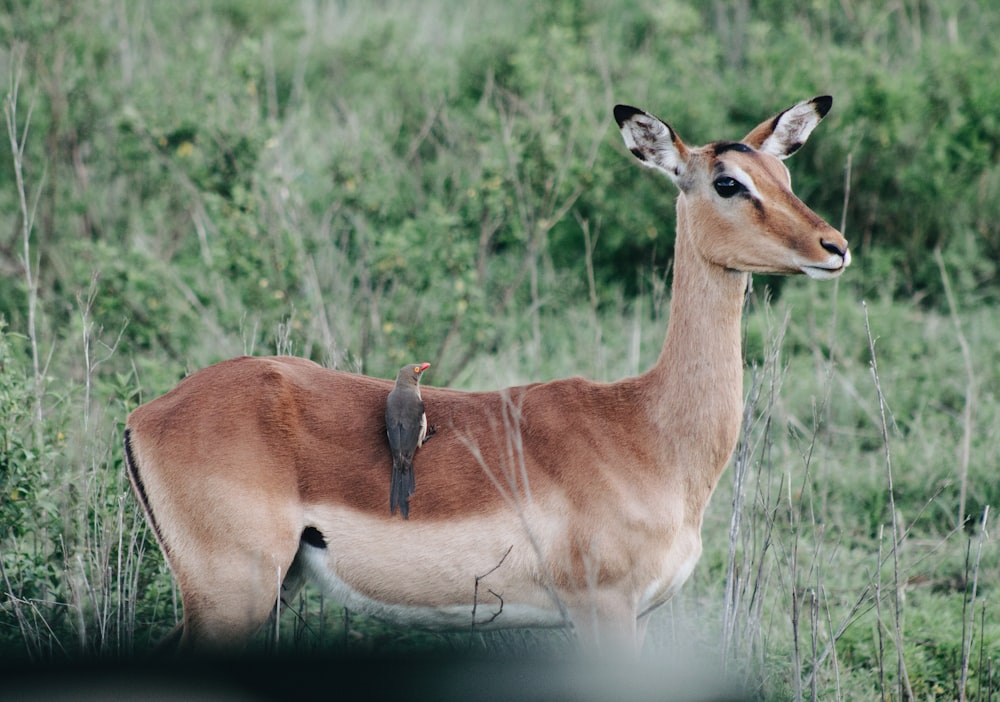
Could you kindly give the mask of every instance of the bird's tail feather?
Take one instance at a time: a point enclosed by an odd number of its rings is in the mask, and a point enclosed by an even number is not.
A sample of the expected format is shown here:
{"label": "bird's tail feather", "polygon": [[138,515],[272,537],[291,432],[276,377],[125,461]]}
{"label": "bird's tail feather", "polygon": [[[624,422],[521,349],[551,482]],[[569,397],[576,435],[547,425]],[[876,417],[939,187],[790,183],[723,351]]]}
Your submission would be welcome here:
{"label": "bird's tail feather", "polygon": [[413,494],[413,473],[412,466],[402,465],[394,463],[392,472],[390,494],[390,506],[391,514],[395,514],[397,507],[399,508],[404,519],[408,519],[409,505],[409,496]]}

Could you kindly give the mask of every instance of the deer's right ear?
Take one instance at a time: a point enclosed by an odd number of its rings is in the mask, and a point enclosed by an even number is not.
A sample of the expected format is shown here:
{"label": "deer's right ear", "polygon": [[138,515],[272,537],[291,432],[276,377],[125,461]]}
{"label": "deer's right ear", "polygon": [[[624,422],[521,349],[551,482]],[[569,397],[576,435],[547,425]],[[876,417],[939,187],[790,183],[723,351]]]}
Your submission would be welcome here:
{"label": "deer's right ear", "polygon": [[684,174],[688,158],[688,150],[673,130],[662,120],[640,109],[626,105],[615,105],[614,116],[620,128],[626,146],[644,165],[665,172],[676,184]]}

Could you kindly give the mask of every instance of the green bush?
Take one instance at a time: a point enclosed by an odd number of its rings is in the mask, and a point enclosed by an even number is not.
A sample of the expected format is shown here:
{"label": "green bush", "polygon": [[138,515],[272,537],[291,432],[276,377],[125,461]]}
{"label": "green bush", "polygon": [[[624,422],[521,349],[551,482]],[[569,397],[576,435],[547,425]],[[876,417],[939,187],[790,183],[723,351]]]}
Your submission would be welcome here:
{"label": "green bush", "polygon": [[[831,618],[843,617],[867,585],[891,517],[880,416],[872,382],[862,298],[871,314],[896,472],[893,497],[915,553],[933,543],[943,555],[902,560],[915,609],[944,616],[938,624],[912,617],[935,635],[905,642],[915,689],[923,698],[945,695],[963,634],[958,605],[967,597],[959,518],[961,441],[970,437],[964,514],[971,526],[1000,500],[996,469],[1000,351],[993,321],[1000,247],[1000,93],[993,69],[1000,16],[988,0],[717,3],[565,0],[552,3],[424,2],[282,4],[229,0],[201,3],[17,1],[0,12],[0,71],[18,84],[16,136],[23,140],[24,193],[17,190],[8,139],[0,140],[0,311],[9,328],[0,333],[0,551],[10,582],[0,600],[0,643],[38,657],[57,650],[105,652],[142,648],[175,621],[173,582],[128,490],[121,452],[121,430],[128,410],[170,389],[185,373],[231,355],[289,352],[342,368],[390,378],[403,360],[432,360],[431,383],[482,388],[578,373],[607,380],[640,373],[657,357],[666,323],[676,192],[668,181],[639,167],[623,147],[610,112],[615,103],[631,103],[662,116],[691,144],[739,137],[774,112],[813,95],[832,93],[835,107],[813,139],[789,163],[796,192],[825,219],[846,229],[856,261],[835,286],[759,276],[745,327],[748,379],[768,365],[781,315],[789,314],[771,415],[756,417],[754,540],[775,529],[760,593],[770,616],[745,663],[760,661],[761,695],[791,696],[805,671],[789,668],[788,605],[822,579]],[[833,670],[860,697],[876,695],[881,659],[870,597],[838,643],[839,668],[825,663],[821,691],[837,690]],[[727,477],[706,519],[705,557],[676,603],[715,615],[728,560]],[[964,358],[945,296],[938,250],[954,291],[971,358]],[[31,211],[26,261],[21,195]],[[697,630],[714,646],[717,617]],[[996,578],[996,555],[986,553],[982,570]],[[986,626],[986,649],[996,650],[996,632]],[[405,648],[407,633],[384,635]]]}
{"label": "green bush", "polygon": [[[751,11],[675,2],[605,6],[580,1],[506,9],[445,7],[458,27],[465,17],[488,18],[452,30],[443,16],[322,8],[312,20],[295,11],[235,2],[184,10],[133,7],[103,23],[99,8],[53,3],[14,5],[5,32],[28,47],[25,76],[32,82],[33,114],[25,158],[28,182],[42,183],[35,227],[44,287],[69,300],[89,283],[88,261],[129,256],[129,276],[146,277],[162,262],[177,270],[186,304],[172,303],[167,318],[196,318],[212,307],[235,345],[258,347],[273,341],[246,333],[294,318],[308,330],[317,320],[289,301],[301,299],[309,257],[332,246],[371,271],[351,282],[351,297],[365,299],[389,289],[394,301],[370,312],[355,355],[374,372],[388,372],[411,346],[419,353],[459,324],[473,336],[492,339],[489,318],[510,309],[583,293],[584,225],[592,239],[594,275],[602,289],[642,290],[644,271],[669,269],[674,223],[672,185],[637,169],[623,154],[609,111],[616,101],[635,103],[663,116],[691,143],[738,137],[776,109],[819,92],[834,93],[835,106],[822,131],[791,164],[798,194],[831,222],[839,223],[845,200],[843,169],[852,163],[846,226],[857,257],[851,280],[865,295],[890,293],[941,305],[941,285],[930,251],[939,246],[962,269],[962,288],[993,300],[1000,233],[995,226],[999,91],[990,77],[988,49],[996,14],[968,0],[943,7],[922,4],[915,15],[862,2],[838,6],[758,4]],[[16,284],[6,280],[0,290],[10,321],[20,327],[25,301]],[[533,287],[524,267],[560,273],[558,286]],[[169,343],[180,360],[199,336],[181,333]],[[17,212],[10,171],[4,169],[1,192],[10,212]],[[440,267],[463,282],[461,299],[439,277]],[[408,340],[383,336],[386,326],[413,329]],[[319,270],[321,294],[347,283],[324,281]],[[151,316],[138,299],[129,318]],[[304,333],[295,343],[324,353]],[[153,337],[139,322],[125,333]],[[52,304],[56,319],[72,306]]]}

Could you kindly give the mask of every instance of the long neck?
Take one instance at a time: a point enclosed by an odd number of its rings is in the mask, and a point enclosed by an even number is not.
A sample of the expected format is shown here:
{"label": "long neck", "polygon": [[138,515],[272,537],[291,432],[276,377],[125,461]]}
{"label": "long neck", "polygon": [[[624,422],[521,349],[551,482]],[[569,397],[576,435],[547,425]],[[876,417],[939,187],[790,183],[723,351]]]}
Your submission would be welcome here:
{"label": "long neck", "polygon": [[742,386],[741,319],[747,274],[724,269],[705,260],[696,249],[691,220],[681,194],[677,207],[678,219],[670,316],[665,342],[657,364],[645,375],[648,409],[661,431],[660,443],[667,469],[686,484],[690,497],[704,506],[728,462],[738,435],[742,413]]}

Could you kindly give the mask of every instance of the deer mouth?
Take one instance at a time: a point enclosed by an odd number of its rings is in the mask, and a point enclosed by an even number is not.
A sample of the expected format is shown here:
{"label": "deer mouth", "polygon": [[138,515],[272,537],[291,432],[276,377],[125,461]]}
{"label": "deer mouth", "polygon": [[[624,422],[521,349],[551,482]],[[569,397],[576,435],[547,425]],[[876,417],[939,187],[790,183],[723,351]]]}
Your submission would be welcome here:
{"label": "deer mouth", "polygon": [[824,261],[820,263],[810,263],[801,265],[802,272],[814,279],[823,280],[835,278],[841,274],[851,264],[851,255],[849,250],[845,250],[843,254],[833,254]]}

